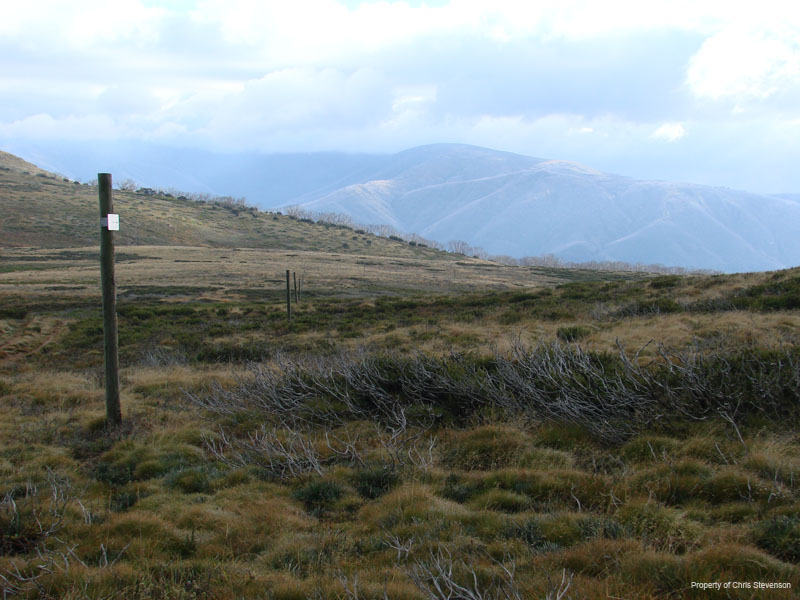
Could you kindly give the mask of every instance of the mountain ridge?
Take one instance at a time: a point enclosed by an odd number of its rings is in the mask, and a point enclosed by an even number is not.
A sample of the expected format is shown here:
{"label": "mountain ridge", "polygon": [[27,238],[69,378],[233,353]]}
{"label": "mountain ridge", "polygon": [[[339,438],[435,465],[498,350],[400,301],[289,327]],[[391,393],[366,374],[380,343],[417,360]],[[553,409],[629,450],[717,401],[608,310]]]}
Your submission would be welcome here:
{"label": "mountain ridge", "polygon": [[[460,238],[493,254],[516,256],[553,254],[570,261],[602,260],[664,264],[729,271],[768,270],[791,267],[800,261],[800,204],[789,195],[777,197],[708,186],[652,180],[640,180],[606,173],[569,161],[528,158],[524,168],[496,168],[493,175],[486,172],[485,156],[479,170],[463,164],[460,173],[468,170],[479,175],[469,178],[443,173],[435,184],[428,180],[412,186],[416,174],[431,164],[429,147],[418,153],[419,164],[389,180],[363,182],[358,189],[368,189],[370,194],[355,194],[356,186],[345,187],[301,204],[303,208],[321,212],[336,210],[364,222],[374,222],[379,204],[380,212],[393,227],[442,242]],[[438,151],[448,153],[448,146],[435,146]],[[465,148],[458,146],[453,153],[462,154]]]}
{"label": "mountain ridge", "polygon": [[577,162],[533,157],[462,144],[430,144],[391,154],[305,153],[270,155],[225,155],[197,150],[172,151],[131,144],[113,154],[103,144],[59,154],[64,165],[96,160],[100,170],[113,172],[117,181],[130,176],[142,186],[179,189],[247,197],[251,204],[278,211],[294,204],[317,213],[340,212],[363,224],[387,224],[402,232],[417,234],[443,244],[460,239],[491,254],[519,257],[552,254],[571,262],[598,261],[657,264],[732,272],[780,269],[800,264],[800,194],[758,194],[725,188],[650,179],[646,180],[602,172]]}

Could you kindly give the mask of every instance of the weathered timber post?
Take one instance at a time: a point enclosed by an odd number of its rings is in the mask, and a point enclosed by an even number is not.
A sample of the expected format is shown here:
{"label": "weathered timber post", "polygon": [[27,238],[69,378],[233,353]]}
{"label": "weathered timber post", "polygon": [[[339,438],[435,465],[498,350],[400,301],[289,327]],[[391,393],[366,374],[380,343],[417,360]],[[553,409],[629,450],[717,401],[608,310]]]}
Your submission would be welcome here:
{"label": "weathered timber post", "polygon": [[287,318],[290,322],[291,318],[291,306],[290,283],[290,271],[288,268],[286,271],[286,296],[287,314]]}
{"label": "weathered timber post", "polygon": [[297,277],[296,272],[292,271],[294,289],[295,305],[299,304],[299,299],[298,288]]}
{"label": "weathered timber post", "polygon": [[109,427],[118,427],[122,421],[120,401],[118,331],[116,307],[116,289],[114,271],[115,253],[112,232],[119,229],[119,216],[114,213],[112,197],[112,175],[107,173],[98,173],[98,180],[100,215],[101,219],[100,238],[101,282],[102,289],[105,371],[106,420]]}
{"label": "weathered timber post", "polygon": [[301,274],[300,276],[298,288],[299,298],[302,299],[304,288],[304,281],[305,269]]}

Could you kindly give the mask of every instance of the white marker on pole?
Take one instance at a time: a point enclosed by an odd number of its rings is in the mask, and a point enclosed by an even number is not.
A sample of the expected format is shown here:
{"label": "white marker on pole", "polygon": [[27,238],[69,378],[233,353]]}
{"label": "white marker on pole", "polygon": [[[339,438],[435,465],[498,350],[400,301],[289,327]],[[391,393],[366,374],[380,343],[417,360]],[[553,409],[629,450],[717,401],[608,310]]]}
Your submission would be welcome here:
{"label": "white marker on pole", "polygon": [[119,214],[108,213],[106,217],[101,218],[101,225],[106,228],[110,231],[119,231]]}

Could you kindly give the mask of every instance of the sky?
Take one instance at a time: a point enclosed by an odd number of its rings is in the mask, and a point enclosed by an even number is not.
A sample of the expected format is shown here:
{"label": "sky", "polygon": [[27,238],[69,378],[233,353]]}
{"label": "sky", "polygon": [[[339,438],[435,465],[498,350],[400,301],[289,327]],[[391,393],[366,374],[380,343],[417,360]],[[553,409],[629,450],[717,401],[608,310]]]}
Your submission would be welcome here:
{"label": "sky", "polygon": [[601,170],[635,177],[695,182],[770,193],[800,191],[800,3],[792,1],[612,0],[414,0],[405,2],[345,0],[69,0],[1,0],[0,43],[0,148],[10,151],[39,144],[136,141],[225,152],[393,152],[428,143],[467,143],[539,157],[576,161]]}

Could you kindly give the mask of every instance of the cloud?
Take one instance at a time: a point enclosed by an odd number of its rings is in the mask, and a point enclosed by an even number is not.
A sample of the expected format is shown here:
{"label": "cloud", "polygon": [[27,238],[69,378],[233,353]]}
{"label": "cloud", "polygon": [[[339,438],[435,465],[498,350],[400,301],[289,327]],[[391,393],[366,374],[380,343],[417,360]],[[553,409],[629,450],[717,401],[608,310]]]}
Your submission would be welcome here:
{"label": "cloud", "polygon": [[0,123],[0,136],[7,138],[21,137],[26,139],[41,140],[60,140],[64,139],[81,140],[114,140],[129,132],[122,130],[114,120],[105,115],[93,115],[82,117],[76,117],[70,116],[58,119],[48,114],[37,114],[9,123]]}
{"label": "cloud", "polygon": [[800,89],[800,30],[793,27],[780,26],[752,31],[742,27],[727,29],[708,38],[691,61],[687,75],[687,82],[696,95],[714,100],[731,98],[741,103],[753,100],[764,100],[790,87],[796,94]]}
{"label": "cloud", "polygon": [[657,128],[652,134],[652,138],[661,139],[670,142],[674,142],[682,138],[686,135],[686,131],[682,124],[676,123],[665,123]]}
{"label": "cloud", "polygon": [[10,4],[0,21],[0,54],[5,58],[0,78],[0,134],[17,139],[147,139],[214,149],[275,151],[306,150],[392,151],[427,142],[460,141],[541,156],[576,160],[621,173],[676,173],[684,180],[717,158],[731,157],[731,179],[741,178],[760,161],[756,148],[781,165],[780,156],[796,156],[797,137],[778,135],[800,119],[800,11],[785,3],[608,0],[602,3],[571,0],[439,0],[432,2],[305,0],[201,0],[177,3],[163,1],[40,0]]}

